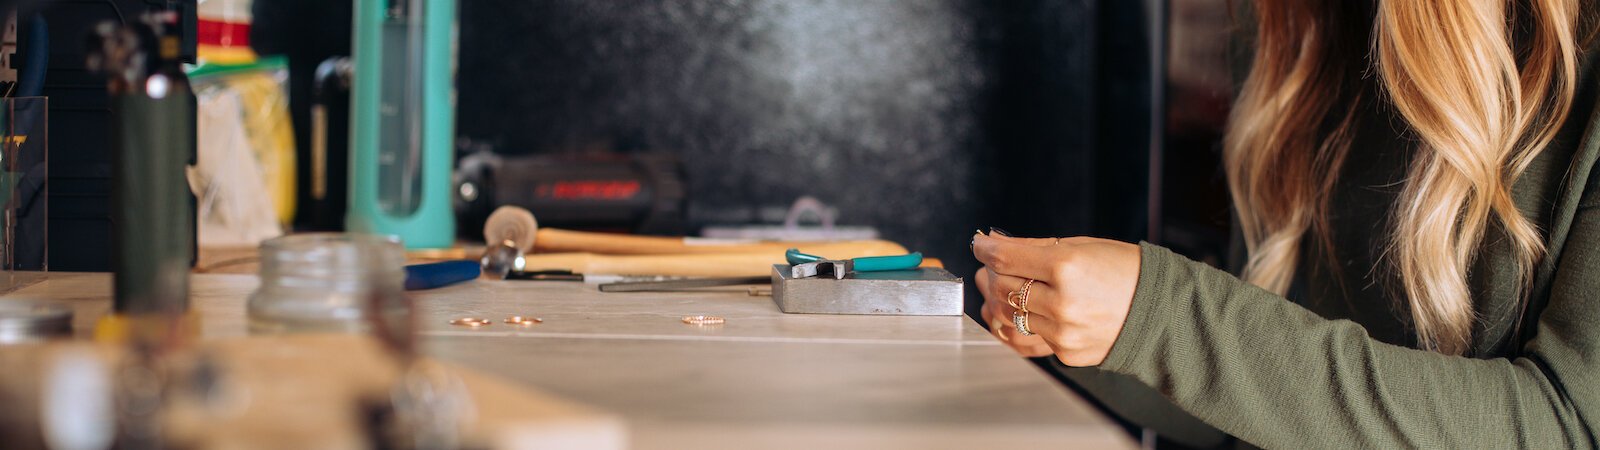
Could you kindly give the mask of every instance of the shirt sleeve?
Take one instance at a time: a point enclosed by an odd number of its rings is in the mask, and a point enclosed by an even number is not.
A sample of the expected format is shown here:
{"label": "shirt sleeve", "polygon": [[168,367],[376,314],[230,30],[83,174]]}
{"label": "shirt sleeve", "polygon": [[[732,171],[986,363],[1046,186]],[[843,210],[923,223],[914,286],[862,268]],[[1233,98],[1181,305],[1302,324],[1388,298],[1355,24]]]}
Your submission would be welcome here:
{"label": "shirt sleeve", "polygon": [[1535,335],[1518,358],[1474,359],[1391,345],[1371,339],[1360,325],[1347,320],[1327,320],[1277,295],[1244,282],[1232,275],[1143,242],[1141,272],[1128,320],[1101,369],[1134,376],[1198,418],[1249,443],[1267,448],[1320,446],[1380,448],[1595,448],[1596,419],[1600,419],[1600,303],[1589,298],[1600,290],[1600,204],[1580,207],[1557,267],[1549,304],[1540,314]]}

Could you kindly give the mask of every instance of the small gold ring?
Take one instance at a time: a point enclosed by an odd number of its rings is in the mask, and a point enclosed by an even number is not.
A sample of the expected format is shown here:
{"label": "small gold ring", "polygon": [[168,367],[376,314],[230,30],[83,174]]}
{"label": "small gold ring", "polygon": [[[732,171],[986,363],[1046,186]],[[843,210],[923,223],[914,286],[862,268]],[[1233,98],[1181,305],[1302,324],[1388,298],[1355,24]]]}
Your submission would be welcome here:
{"label": "small gold ring", "polygon": [[1019,302],[1018,304],[1017,299],[1020,293],[1019,291],[1012,291],[1007,294],[1006,301],[1013,309],[1020,309]]}
{"label": "small gold ring", "polygon": [[543,322],[542,318],[518,316],[510,316],[504,320],[504,324],[528,326],[534,325]]}
{"label": "small gold ring", "polygon": [[454,319],[449,322],[452,325],[472,327],[476,328],[477,327],[486,326],[492,324],[492,321],[486,319],[470,317],[466,317],[462,318]]}
{"label": "small gold ring", "polygon": [[716,325],[726,323],[724,318],[713,316],[705,316],[702,315],[698,316],[683,316],[682,322],[686,324],[697,325]]}

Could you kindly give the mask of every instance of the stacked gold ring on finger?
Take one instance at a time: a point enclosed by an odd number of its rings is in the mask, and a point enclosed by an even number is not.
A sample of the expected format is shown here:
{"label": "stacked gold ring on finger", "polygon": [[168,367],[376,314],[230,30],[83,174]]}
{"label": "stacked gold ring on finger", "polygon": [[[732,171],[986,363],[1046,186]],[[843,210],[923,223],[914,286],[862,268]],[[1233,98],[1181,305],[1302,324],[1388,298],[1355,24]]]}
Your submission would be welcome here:
{"label": "stacked gold ring on finger", "polygon": [[1036,280],[1031,279],[1027,279],[1017,294],[1018,300],[1017,305],[1017,309],[1024,313],[1028,312],[1027,306],[1028,298],[1032,286]]}
{"label": "stacked gold ring on finger", "polygon": [[1020,310],[1021,306],[1017,300],[1019,298],[1020,292],[1018,291],[1012,291],[1007,294],[1006,301],[1014,310]]}
{"label": "stacked gold ring on finger", "polygon": [[1030,336],[1035,334],[1028,328],[1029,313],[1027,309],[1028,294],[1036,280],[1031,279],[1027,279],[1018,293],[1017,310],[1013,312],[1013,322],[1021,336]]}
{"label": "stacked gold ring on finger", "polygon": [[1013,313],[1012,317],[1013,321],[1013,325],[1017,328],[1019,335],[1026,336],[1030,336],[1034,334],[1028,329],[1027,318],[1027,313],[1018,311]]}

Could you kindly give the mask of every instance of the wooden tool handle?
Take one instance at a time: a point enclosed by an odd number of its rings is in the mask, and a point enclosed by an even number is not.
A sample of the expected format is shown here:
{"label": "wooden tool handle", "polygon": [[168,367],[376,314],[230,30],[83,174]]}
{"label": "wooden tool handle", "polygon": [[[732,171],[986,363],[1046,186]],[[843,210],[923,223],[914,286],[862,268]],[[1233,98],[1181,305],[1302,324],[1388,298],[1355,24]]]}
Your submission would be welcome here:
{"label": "wooden tool handle", "polygon": [[[706,277],[737,277],[770,275],[773,264],[785,264],[784,255],[781,251],[766,253],[740,253],[673,255],[599,255],[588,253],[533,254],[525,257],[525,271],[551,270],[568,270],[579,273],[591,274],[652,275]],[[820,253],[839,258],[851,258],[867,256],[883,256],[894,252],[823,253],[815,245],[811,247],[801,247],[802,251]],[[924,259],[923,267],[940,267],[938,259]]]}
{"label": "wooden tool handle", "polygon": [[834,242],[723,241],[688,239],[679,237],[659,237],[576,231],[546,228],[537,230],[534,245],[534,253],[584,253],[620,255],[722,254],[739,253],[777,253],[780,257],[787,248],[815,249],[807,252],[833,258],[891,255],[908,253],[905,248],[896,243],[883,240],[844,241]]}

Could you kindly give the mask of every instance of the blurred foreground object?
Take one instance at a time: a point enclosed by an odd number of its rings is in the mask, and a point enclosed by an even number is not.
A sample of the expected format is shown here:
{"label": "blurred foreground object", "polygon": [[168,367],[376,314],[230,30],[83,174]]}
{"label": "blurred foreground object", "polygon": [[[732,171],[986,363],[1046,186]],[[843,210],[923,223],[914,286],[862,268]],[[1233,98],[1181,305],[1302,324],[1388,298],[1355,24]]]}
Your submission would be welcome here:
{"label": "blurred foreground object", "polygon": [[[333,448],[423,448],[417,445],[397,445],[386,437],[382,423],[392,423],[407,405],[428,396],[427,387],[402,371],[379,340],[357,335],[277,335],[208,341],[195,350],[168,354],[159,359],[135,364],[142,356],[123,347],[69,342],[0,347],[0,366],[17,369],[0,380],[0,433],[7,449],[64,448],[136,448],[144,443],[166,448]],[[625,430],[618,419],[472,370],[419,358],[413,364],[426,376],[447,376],[460,394],[470,420],[460,429],[455,442],[459,448],[624,449]],[[130,430],[129,407],[152,407],[140,420],[154,429]],[[128,404],[146,394],[159,394],[157,404]],[[411,389],[410,397],[396,398],[396,389]]]}
{"label": "blurred foreground object", "polygon": [[454,33],[456,5],[453,0],[360,0],[355,3],[354,77],[351,104],[351,168],[349,208],[346,223],[348,231],[399,236],[408,248],[446,248],[454,243],[455,220],[451,212],[450,191],[454,136]]}
{"label": "blurred foreground object", "polygon": [[37,342],[58,338],[70,337],[72,332],[71,322],[74,314],[72,309],[59,305],[40,303],[2,303],[0,307],[0,345]]}

